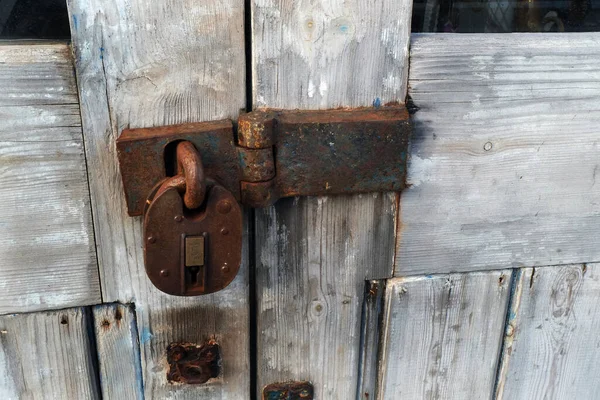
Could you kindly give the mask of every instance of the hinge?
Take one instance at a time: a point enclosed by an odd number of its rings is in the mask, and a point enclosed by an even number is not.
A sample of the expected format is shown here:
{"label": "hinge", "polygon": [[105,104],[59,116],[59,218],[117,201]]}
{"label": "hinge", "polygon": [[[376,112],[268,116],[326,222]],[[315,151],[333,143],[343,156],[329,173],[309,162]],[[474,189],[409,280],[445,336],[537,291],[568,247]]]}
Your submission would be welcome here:
{"label": "hinge", "polygon": [[403,107],[383,107],[378,109],[368,108],[313,111],[260,110],[241,115],[238,120],[236,133],[232,121],[226,120],[161,127],[124,130],[116,142],[129,215],[141,215],[149,193],[156,184],[174,172],[171,166],[175,144],[181,141],[192,141],[200,156],[206,176],[213,179],[233,194],[242,204],[253,207],[263,207],[272,204],[280,197],[390,191],[399,191],[405,187],[407,152],[411,130],[408,111]]}

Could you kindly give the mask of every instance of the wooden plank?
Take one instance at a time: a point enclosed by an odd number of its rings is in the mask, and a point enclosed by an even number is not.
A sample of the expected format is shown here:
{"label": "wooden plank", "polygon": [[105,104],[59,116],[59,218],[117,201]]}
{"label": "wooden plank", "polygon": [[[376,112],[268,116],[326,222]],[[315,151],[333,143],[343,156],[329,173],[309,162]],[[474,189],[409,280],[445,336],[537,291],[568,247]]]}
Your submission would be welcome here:
{"label": "wooden plank", "polygon": [[[134,302],[137,312],[145,396],[149,398],[209,399],[245,399],[249,393],[248,296],[247,268],[245,259],[237,278],[228,288],[216,294],[194,298],[180,298],[160,293],[148,280],[144,271],[141,239],[141,220],[127,216],[115,149],[115,140],[124,127],[145,127],[235,117],[245,104],[243,0],[200,2],[189,0],[166,4],[141,0],[70,0],[68,4],[80,95],[96,235],[101,246],[98,254],[104,301]],[[204,385],[173,385],[166,382],[167,366],[165,356],[167,345],[176,341],[199,343],[214,337],[222,347],[222,375]]]}
{"label": "wooden plank", "polygon": [[597,334],[600,329],[600,305],[597,300],[600,289],[600,263],[547,268],[526,268],[520,271],[517,280],[517,286],[511,305],[504,341],[504,347],[497,394],[497,399],[588,399],[597,398],[600,387],[600,347],[598,343]]}
{"label": "wooden plank", "polygon": [[447,34],[414,35],[412,42],[409,93],[420,110],[414,116],[415,129],[407,180],[412,186],[403,192],[400,205],[402,226],[398,235],[396,271],[398,275],[502,268],[506,266],[537,266],[600,261],[600,188],[597,184],[600,154],[597,125],[600,120],[600,33],[547,34],[542,39],[534,34],[486,35]]}
{"label": "wooden plank", "polygon": [[[365,279],[387,278],[392,274],[396,200],[394,194],[362,195],[283,200],[274,207],[256,212],[257,302],[257,384],[259,392],[268,383],[292,380],[309,380],[315,385],[315,398],[346,399],[355,397],[358,386],[358,367],[360,358],[361,314]],[[390,102],[405,102],[408,48],[412,1],[379,0],[367,3],[355,0],[343,2],[286,0],[282,1],[252,1],[252,43],[253,107],[323,109],[344,106],[377,106]]]}
{"label": "wooden plank", "polygon": [[379,105],[389,102],[404,102],[406,91],[408,47],[412,1],[377,0],[369,3],[354,0],[342,2],[320,1],[256,1],[252,4],[252,36],[254,107],[317,109]]}
{"label": "wooden plank", "polygon": [[73,72],[73,62],[70,49],[66,44],[33,42],[26,43],[22,41],[15,45],[7,41],[0,41],[0,85],[3,89],[0,93],[0,106],[64,104],[78,104],[76,85]]}
{"label": "wooden plank", "polygon": [[359,370],[359,378],[356,400],[370,400],[375,398],[377,388],[378,376],[378,360],[380,349],[380,339],[382,324],[383,298],[385,287],[385,280],[372,280],[367,282],[365,296],[363,302],[360,350],[361,352]]}
{"label": "wooden plank", "polygon": [[0,313],[32,311],[98,303],[101,299],[97,267],[79,109],[69,48],[63,44],[47,45],[0,45],[0,163],[0,278]]}
{"label": "wooden plank", "polygon": [[380,380],[376,399],[483,399],[492,398],[510,289],[512,270],[494,271],[463,274],[433,275],[391,279],[387,282],[385,298],[382,347],[380,363]]}
{"label": "wooden plank", "polygon": [[88,308],[77,308],[56,311],[0,316],[0,398],[7,400],[44,399],[100,399],[95,364],[96,357],[93,342],[89,336],[91,329],[91,317]]}
{"label": "wooden plank", "polygon": [[394,194],[371,194],[356,198],[348,196],[284,199],[271,208],[257,210],[256,246],[257,250],[257,322],[258,390],[270,383],[292,380],[309,380],[315,385],[315,398],[346,399],[356,396],[360,358],[361,318],[365,281],[370,275],[376,275],[391,274],[393,241]]}
{"label": "wooden plank", "polygon": [[99,305],[93,307],[94,326],[99,365],[100,384],[102,392],[102,399],[144,399],[142,380],[142,373],[139,347],[139,340],[135,312],[133,306],[114,303]]}

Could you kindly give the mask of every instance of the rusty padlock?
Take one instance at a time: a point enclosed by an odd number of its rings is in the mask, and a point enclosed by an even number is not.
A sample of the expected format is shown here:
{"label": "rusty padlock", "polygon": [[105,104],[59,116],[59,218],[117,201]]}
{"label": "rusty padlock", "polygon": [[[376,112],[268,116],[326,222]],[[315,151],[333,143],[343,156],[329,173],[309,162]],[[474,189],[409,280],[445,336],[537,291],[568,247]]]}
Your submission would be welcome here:
{"label": "rusty padlock", "polygon": [[213,180],[205,178],[199,154],[192,143],[184,141],[177,144],[176,150],[177,166],[177,175],[167,178],[155,186],[147,200],[144,212],[144,252],[146,272],[153,284],[162,291],[171,295],[192,296],[212,293],[224,288],[235,278],[241,263],[242,233],[242,211],[234,196],[230,192]]}

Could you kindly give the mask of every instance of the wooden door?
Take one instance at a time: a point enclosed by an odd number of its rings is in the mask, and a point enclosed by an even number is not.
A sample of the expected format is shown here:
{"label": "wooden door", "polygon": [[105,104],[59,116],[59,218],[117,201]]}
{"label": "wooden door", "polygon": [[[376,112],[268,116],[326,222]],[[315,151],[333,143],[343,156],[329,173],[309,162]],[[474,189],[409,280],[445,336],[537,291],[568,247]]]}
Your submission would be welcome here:
{"label": "wooden door", "polygon": [[[593,399],[600,386],[596,332],[600,317],[596,301],[600,255],[600,188],[595,184],[600,156],[600,38],[594,2],[517,5],[505,2],[283,0],[163,1],[123,0],[47,0],[59,8],[39,8],[47,16],[56,10],[66,30],[52,29],[54,41],[0,41],[0,272],[0,397],[4,399],[261,399],[263,387],[274,382],[310,381],[317,399]],[[141,220],[127,215],[114,142],[123,129],[238,117],[240,112],[257,108],[322,109],[345,107],[384,107],[389,104],[407,104],[414,123],[407,188],[404,192],[284,199],[267,209],[245,210],[243,262],[236,280],[222,292],[194,298],[171,297],[157,290],[146,277],[143,264]],[[172,343],[200,344],[214,339],[221,348],[220,376],[198,386],[167,381],[166,348]],[[17,25],[20,13],[0,14],[0,32]],[[27,8],[24,0],[1,3],[0,10]],[[580,33],[496,33],[558,29]]]}

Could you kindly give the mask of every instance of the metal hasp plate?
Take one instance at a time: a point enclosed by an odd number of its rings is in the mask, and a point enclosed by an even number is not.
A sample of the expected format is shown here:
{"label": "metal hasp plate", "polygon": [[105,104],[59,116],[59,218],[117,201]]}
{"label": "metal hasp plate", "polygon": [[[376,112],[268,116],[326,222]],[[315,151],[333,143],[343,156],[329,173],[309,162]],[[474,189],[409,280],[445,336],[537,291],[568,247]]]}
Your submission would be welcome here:
{"label": "metal hasp plate", "polygon": [[405,186],[407,151],[411,130],[408,111],[403,107],[383,107],[376,109],[371,108],[309,111],[259,110],[239,116],[237,136],[230,120],[162,127],[124,130],[117,141],[117,148],[129,214],[133,216],[142,214],[148,194],[154,186],[168,175],[169,149],[173,142],[191,141],[199,152],[206,175],[224,187],[241,203],[253,207],[266,207],[281,197],[402,190]]}
{"label": "metal hasp plate", "polygon": [[313,400],[314,396],[314,390],[313,385],[309,382],[303,381],[301,382],[293,382],[275,383],[267,385],[263,390],[262,400]]}
{"label": "metal hasp plate", "polygon": [[220,351],[219,346],[214,340],[210,340],[200,346],[190,343],[171,343],[167,348],[166,356],[169,367],[167,374],[167,380],[171,383],[200,384],[206,383],[209,379],[218,377],[219,373],[219,363]]}

